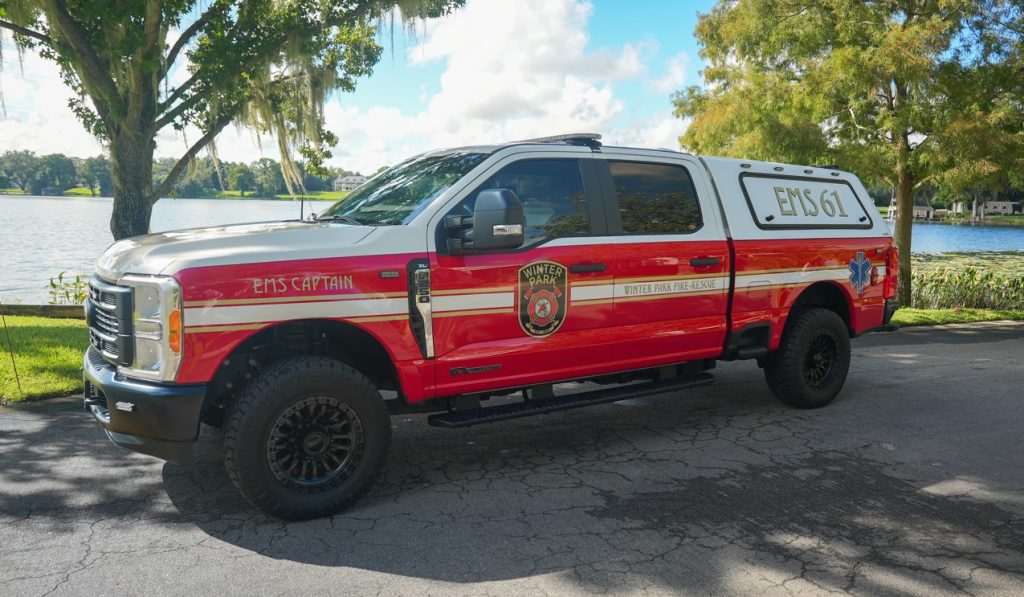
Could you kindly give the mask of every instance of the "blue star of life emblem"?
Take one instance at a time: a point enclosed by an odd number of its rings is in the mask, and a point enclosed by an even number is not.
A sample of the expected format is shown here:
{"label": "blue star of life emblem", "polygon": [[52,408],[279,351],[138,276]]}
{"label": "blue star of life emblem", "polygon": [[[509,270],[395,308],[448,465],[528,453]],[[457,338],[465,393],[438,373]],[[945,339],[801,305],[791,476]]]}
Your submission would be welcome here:
{"label": "blue star of life emblem", "polygon": [[856,257],[850,261],[849,268],[851,272],[849,279],[852,285],[856,290],[858,294],[862,294],[864,290],[869,284],[872,267],[870,260],[864,257],[864,253],[860,251],[856,253]]}

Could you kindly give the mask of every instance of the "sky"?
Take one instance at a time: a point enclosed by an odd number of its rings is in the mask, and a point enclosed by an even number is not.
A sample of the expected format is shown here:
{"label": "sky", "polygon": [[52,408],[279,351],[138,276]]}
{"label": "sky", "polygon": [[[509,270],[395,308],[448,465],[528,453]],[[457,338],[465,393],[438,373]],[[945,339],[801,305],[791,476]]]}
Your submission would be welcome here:
{"label": "sky", "polygon": [[[693,33],[698,12],[708,12],[714,0],[467,0],[465,7],[448,17],[417,23],[410,33],[397,28],[381,37],[386,51],[370,77],[361,79],[354,93],[339,93],[329,98],[325,112],[327,127],[340,138],[330,165],[368,174],[425,150],[456,146],[493,143],[572,132],[600,132],[608,144],[675,148],[686,124],[672,114],[671,93],[679,88],[700,83],[701,63]],[[27,52],[20,63],[7,35],[3,50],[4,63],[0,78],[4,109],[0,114],[0,152],[17,149],[85,157],[101,153],[100,143],[83,129],[66,105],[71,94],[61,81],[55,65]],[[218,155],[222,160],[251,162],[265,156],[278,159],[277,146],[270,138],[257,139],[248,129],[229,127],[216,140]],[[179,157],[199,133],[188,129],[184,135],[164,131],[157,139],[157,157]],[[188,76],[181,66],[170,73],[171,84]]]}

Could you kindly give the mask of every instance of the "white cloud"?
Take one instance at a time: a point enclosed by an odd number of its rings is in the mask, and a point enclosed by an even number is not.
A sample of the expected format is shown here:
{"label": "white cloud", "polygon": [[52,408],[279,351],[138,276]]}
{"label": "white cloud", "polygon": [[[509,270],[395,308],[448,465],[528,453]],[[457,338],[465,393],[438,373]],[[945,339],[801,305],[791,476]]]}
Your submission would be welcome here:
{"label": "white cloud", "polygon": [[649,82],[649,87],[654,90],[660,93],[670,93],[682,87],[686,79],[686,72],[689,65],[689,57],[687,53],[681,52],[668,60],[665,64],[665,73],[661,76]]}
{"label": "white cloud", "polygon": [[14,45],[6,35],[3,44],[4,63],[0,79],[5,110],[0,116],[0,152],[11,150],[31,150],[38,154],[61,153],[79,156],[99,155],[101,148],[99,142],[87,132],[68,107],[68,101],[74,97],[70,90],[63,84],[57,65],[44,59],[34,52],[25,51],[20,64]]}
{"label": "white cloud", "polygon": [[[345,105],[346,94],[330,100],[325,110],[327,125],[341,140],[330,163],[367,173],[431,148],[491,143],[570,132],[601,132],[609,143],[675,148],[686,125],[672,116],[667,100],[657,114],[632,114],[622,92],[625,87],[660,92],[681,86],[689,59],[682,53],[664,62],[664,72],[653,79],[648,65],[659,46],[649,39],[614,47],[592,48],[587,26],[594,9],[586,0],[469,0],[464,8],[446,18],[425,22],[416,33],[417,42],[406,51],[410,68],[440,65],[443,71],[434,89],[423,85],[393,91],[418,97],[417,110],[403,110],[385,105],[363,109]],[[0,151],[23,147],[42,152],[57,151],[82,157],[100,152],[99,144],[85,132],[65,105],[69,95],[53,65],[30,53],[26,58],[26,83],[10,67],[1,75],[9,113],[0,123]],[[223,160],[248,162],[263,157],[278,158],[277,145],[270,137],[259,142],[249,129],[229,127],[217,139],[218,153]],[[200,133],[190,126],[184,136],[168,128],[157,137],[157,157],[178,157]],[[184,62],[170,73],[174,83],[188,76]]]}

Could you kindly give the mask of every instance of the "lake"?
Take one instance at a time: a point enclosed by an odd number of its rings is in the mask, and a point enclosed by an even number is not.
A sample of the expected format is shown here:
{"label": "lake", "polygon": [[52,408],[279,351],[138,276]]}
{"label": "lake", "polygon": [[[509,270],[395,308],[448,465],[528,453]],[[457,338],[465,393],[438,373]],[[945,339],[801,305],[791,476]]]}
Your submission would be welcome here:
{"label": "lake", "polygon": [[[112,241],[109,231],[111,200],[107,198],[87,198],[0,196],[0,297],[0,301],[16,301],[29,304],[47,302],[47,280],[61,272],[92,273],[95,259]],[[299,203],[288,201],[209,199],[163,199],[155,204],[151,227],[154,232],[233,223],[295,219],[299,217]],[[927,253],[994,251],[1024,251],[1024,228],[1004,227],[958,226],[937,224],[914,224],[913,251]],[[324,210],[330,202],[314,201],[306,203],[306,212]]]}

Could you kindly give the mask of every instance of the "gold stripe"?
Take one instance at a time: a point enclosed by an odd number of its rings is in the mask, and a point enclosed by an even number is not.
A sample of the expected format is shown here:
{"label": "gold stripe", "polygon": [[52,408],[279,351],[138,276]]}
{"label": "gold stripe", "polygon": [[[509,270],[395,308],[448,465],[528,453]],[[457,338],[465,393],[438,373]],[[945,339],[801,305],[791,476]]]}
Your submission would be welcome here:
{"label": "gold stripe", "polygon": [[271,325],[275,322],[263,322],[265,323],[245,324],[239,324],[221,325],[186,327],[185,329],[186,333],[204,333],[225,332],[260,329],[268,325]]}
{"label": "gold stripe", "polygon": [[831,265],[827,266],[798,267],[790,268],[784,268],[757,270],[736,270],[736,276],[757,274],[776,273],[785,273],[807,271],[819,271],[837,269],[845,269],[845,267],[841,265]]}
{"label": "gold stripe", "polygon": [[614,302],[614,299],[610,298],[606,298],[602,299],[595,299],[575,300],[571,300],[571,305],[578,306],[588,306],[595,305],[610,304]]}
{"label": "gold stripe", "polygon": [[431,294],[435,296],[462,295],[493,293],[513,292],[515,288],[507,286],[505,287],[498,287],[467,289],[454,289],[432,290]]}
{"label": "gold stripe", "polygon": [[618,278],[614,280],[615,284],[652,282],[690,279],[707,278],[714,279],[725,278],[730,275],[726,272],[719,273],[675,275],[669,276],[648,277],[626,278]]}
{"label": "gold stripe", "polygon": [[570,281],[570,287],[580,287],[593,286],[607,284],[612,284],[614,280],[611,277],[606,279],[593,280],[589,279],[580,281]]}
{"label": "gold stripe", "polygon": [[408,320],[408,314],[401,314],[399,315],[371,316],[364,316],[340,318],[343,321],[348,321],[364,323],[365,322],[399,321]]}
{"label": "gold stripe", "polygon": [[335,302],[348,300],[371,299],[404,298],[408,296],[408,292],[387,292],[385,293],[371,293],[336,295],[327,295],[284,297],[276,297],[233,299],[215,299],[200,301],[185,301],[183,305],[187,308],[261,304],[299,303],[312,302]]}
{"label": "gold stripe", "polygon": [[726,289],[717,289],[715,290],[701,290],[663,294],[622,297],[617,297],[613,300],[617,302],[627,302],[651,300],[677,298],[689,296],[724,294]]}
{"label": "gold stripe", "polygon": [[492,314],[505,314],[515,312],[510,308],[504,307],[502,308],[495,308],[471,310],[437,312],[432,315],[433,319],[459,316],[466,316]]}

